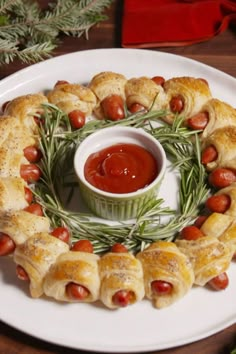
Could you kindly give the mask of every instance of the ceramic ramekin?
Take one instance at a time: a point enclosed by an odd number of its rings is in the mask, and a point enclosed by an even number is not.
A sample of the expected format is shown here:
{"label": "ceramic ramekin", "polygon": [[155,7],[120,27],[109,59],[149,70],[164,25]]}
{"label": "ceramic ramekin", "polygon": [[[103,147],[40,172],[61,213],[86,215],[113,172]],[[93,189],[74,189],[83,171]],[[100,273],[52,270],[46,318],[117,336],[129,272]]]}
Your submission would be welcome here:
{"label": "ceramic ramekin", "polygon": [[[135,218],[145,203],[152,199],[156,198],[160,186],[166,170],[166,157],[164,149],[159,142],[148,133],[140,128],[136,128],[120,126],[113,126],[115,127],[106,128],[99,130],[88,137],[81,143],[76,152],[74,158],[74,166],[76,174],[77,175],[82,196],[88,206],[95,215],[105,219],[120,221]],[[159,171],[157,176],[151,184],[135,192],[119,194],[107,192],[99,189],[90,184],[85,178],[84,173],[84,166],[87,159],[92,153],[118,143],[128,143],[140,145],[150,151],[156,159],[159,167]]]}

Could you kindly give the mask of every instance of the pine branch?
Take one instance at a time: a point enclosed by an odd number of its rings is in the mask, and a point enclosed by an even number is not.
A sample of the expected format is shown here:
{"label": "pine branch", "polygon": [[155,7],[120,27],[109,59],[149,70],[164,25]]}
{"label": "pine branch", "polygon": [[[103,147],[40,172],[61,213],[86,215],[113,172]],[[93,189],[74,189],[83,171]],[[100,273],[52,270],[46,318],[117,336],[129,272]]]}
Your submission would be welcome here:
{"label": "pine branch", "polygon": [[107,18],[103,13],[113,0],[56,0],[49,4],[48,8],[44,12],[40,7],[36,0],[31,1],[27,0],[0,0],[0,65],[9,63],[16,59],[18,59],[25,63],[31,63],[40,61],[52,55],[52,52],[59,42],[59,37],[62,33],[68,36],[75,36],[79,37],[83,35],[88,39],[88,33],[91,27]]}
{"label": "pine branch", "polygon": [[40,61],[48,57],[50,57],[50,55],[51,51],[56,47],[51,42],[47,42],[40,44],[33,45],[29,47],[22,50],[19,50],[18,45],[17,43],[6,41],[0,40],[0,65],[3,64],[7,64],[14,61],[16,59],[18,59],[25,63],[29,64],[35,62]]}

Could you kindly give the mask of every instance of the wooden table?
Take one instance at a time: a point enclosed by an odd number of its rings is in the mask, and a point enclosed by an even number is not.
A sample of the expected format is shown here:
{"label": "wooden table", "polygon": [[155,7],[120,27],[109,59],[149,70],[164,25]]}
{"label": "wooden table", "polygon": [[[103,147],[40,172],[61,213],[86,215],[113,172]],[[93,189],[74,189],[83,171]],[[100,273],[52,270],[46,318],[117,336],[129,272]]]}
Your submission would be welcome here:
{"label": "wooden table", "polygon": [[[170,48],[155,48],[156,50],[181,55],[207,64],[233,76],[236,77],[236,26],[229,29],[222,34],[206,42],[186,47]],[[55,56],[82,50],[98,48],[108,48],[121,47],[120,31],[121,27],[122,1],[116,0],[108,11],[107,11],[109,18],[106,22],[100,24],[89,32],[89,40],[82,38],[62,38],[62,42],[55,52]],[[81,353],[78,351],[61,347],[44,342],[24,334],[0,322],[0,353],[3,354],[70,354]],[[221,332],[203,340],[178,348],[168,350],[158,351],[159,354],[229,354],[231,346],[236,344],[236,324],[235,324]],[[0,69],[0,79],[8,76],[26,66],[18,62],[14,62]],[[48,2],[40,0],[40,4],[44,5]]]}

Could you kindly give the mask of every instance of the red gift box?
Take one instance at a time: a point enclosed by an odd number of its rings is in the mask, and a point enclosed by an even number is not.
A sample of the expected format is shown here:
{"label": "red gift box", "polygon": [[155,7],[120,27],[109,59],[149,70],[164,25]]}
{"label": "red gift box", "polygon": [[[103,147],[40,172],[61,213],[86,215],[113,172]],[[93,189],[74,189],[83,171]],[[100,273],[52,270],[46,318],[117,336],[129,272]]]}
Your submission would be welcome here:
{"label": "red gift box", "polygon": [[143,48],[171,46],[181,46],[188,45],[199,42],[205,41],[220,33],[226,29],[230,23],[236,23],[236,1],[224,0],[124,0],[124,7],[122,29],[122,47],[135,47]]}

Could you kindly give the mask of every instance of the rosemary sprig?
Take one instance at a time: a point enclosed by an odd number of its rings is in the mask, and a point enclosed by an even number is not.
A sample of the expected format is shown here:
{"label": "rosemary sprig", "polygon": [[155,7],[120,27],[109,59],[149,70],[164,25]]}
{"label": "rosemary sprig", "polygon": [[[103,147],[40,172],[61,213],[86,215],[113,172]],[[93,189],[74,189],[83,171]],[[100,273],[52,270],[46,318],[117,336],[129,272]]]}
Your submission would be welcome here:
{"label": "rosemary sprig", "polygon": [[[112,244],[119,242],[125,244],[130,251],[136,252],[144,248],[152,242],[160,239],[169,241],[174,240],[179,231],[196,217],[197,208],[206,196],[207,188],[205,181],[205,173],[200,162],[199,142],[196,135],[181,126],[181,120],[178,116],[172,126],[163,125],[153,128],[153,121],[158,121],[166,113],[162,111],[150,111],[144,114],[137,113],[129,115],[124,119],[116,122],[108,121],[91,120],[82,128],[78,130],[72,130],[67,116],[54,105],[48,104],[44,106],[43,124],[40,129],[40,146],[43,156],[41,164],[42,176],[40,182],[36,184],[35,193],[37,200],[45,208],[45,213],[51,220],[52,226],[65,225],[70,229],[73,241],[84,238],[90,239],[93,244],[95,252],[100,253],[109,250]],[[72,157],[77,147],[84,138],[98,129],[116,125],[123,125],[141,127],[160,140],[167,153],[172,158],[173,162],[178,168],[181,179],[180,188],[180,211],[173,210],[163,205],[164,201],[160,199],[146,203],[140,211],[136,219],[127,222],[107,224],[103,220],[96,218],[91,218],[92,215],[66,210],[60,196],[60,191],[67,176],[72,172]],[[196,139],[188,139],[191,134]],[[65,165],[67,173],[64,173]]]}
{"label": "rosemary sprig", "polygon": [[0,65],[11,62],[16,59],[26,63],[31,63],[39,61],[49,57],[57,45],[61,34],[79,37],[83,35],[88,39],[88,33],[91,27],[104,20],[108,17],[104,13],[105,9],[110,6],[113,0],[55,0],[49,4],[48,8],[44,10],[40,8],[37,0],[0,0]]}

